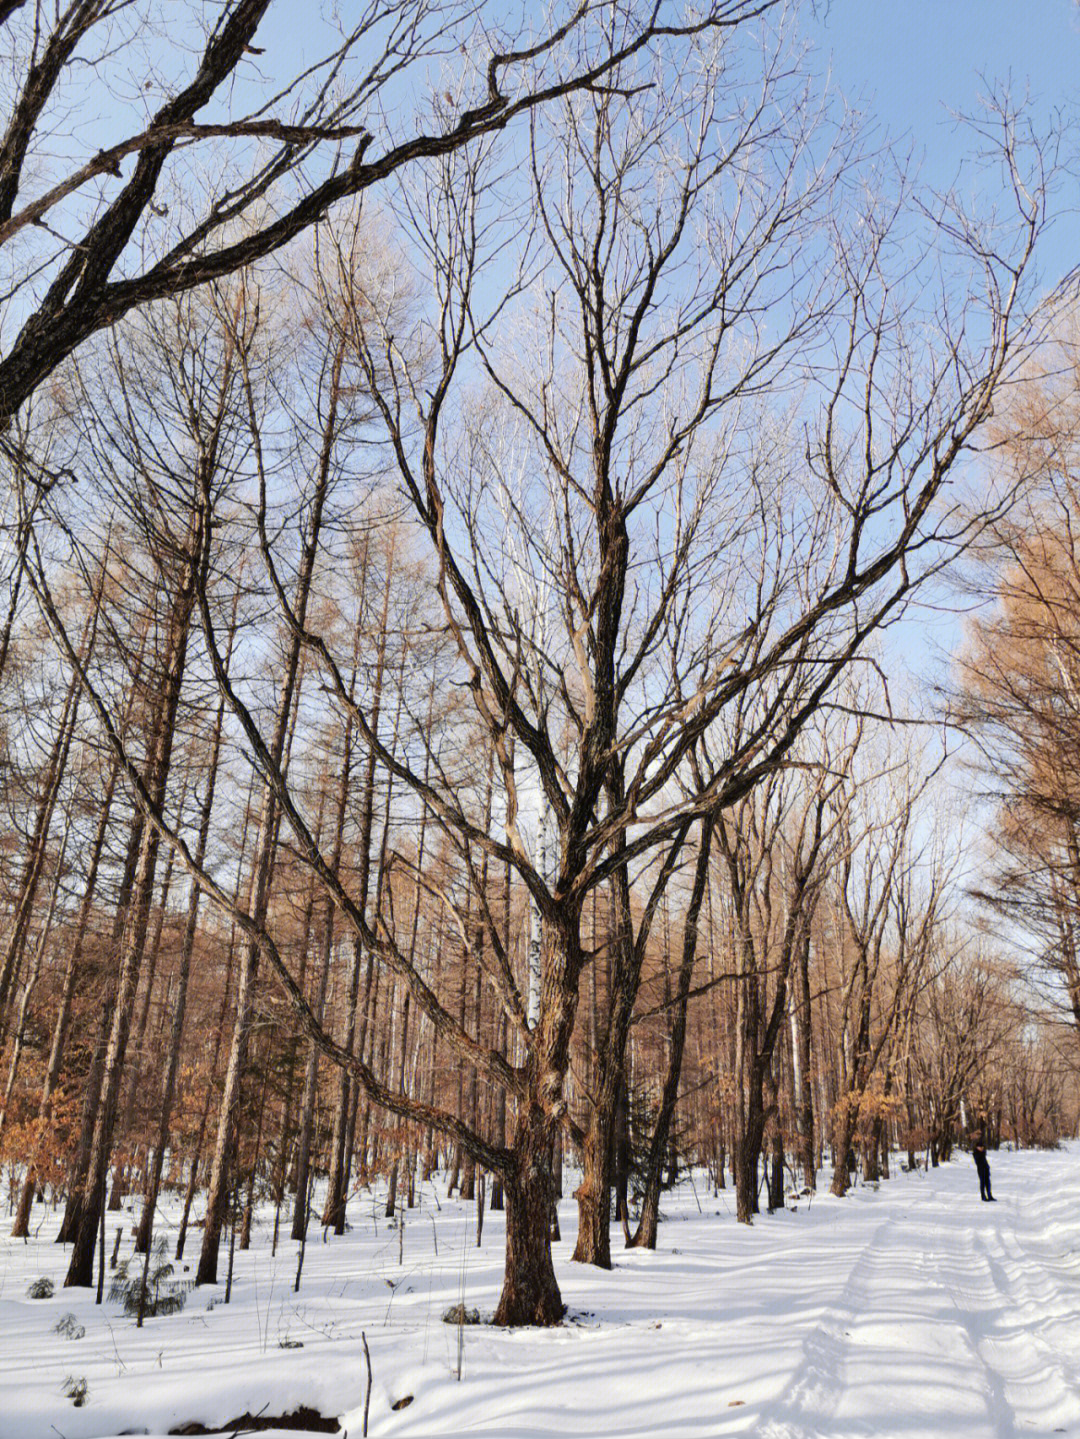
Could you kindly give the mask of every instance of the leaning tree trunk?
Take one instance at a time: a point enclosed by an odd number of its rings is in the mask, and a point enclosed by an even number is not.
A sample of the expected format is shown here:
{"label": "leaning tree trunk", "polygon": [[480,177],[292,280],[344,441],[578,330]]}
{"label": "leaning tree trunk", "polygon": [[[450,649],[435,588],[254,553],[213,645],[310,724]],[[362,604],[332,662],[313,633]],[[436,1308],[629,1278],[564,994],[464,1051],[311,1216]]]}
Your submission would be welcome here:
{"label": "leaning tree trunk", "polygon": [[30,1004],[40,978],[45,952],[52,935],[52,925],[62,880],[69,832],[66,828],[56,865],[49,907],[40,931],[34,953],[16,1010],[15,1021],[12,1030],[12,1046],[8,1076],[0,1106],[0,1136],[3,1131],[26,1043],[27,1022]]}
{"label": "leaning tree trunk", "polygon": [[[44,788],[39,798],[32,835],[17,893],[14,916],[0,962],[0,1049],[4,1042],[8,1001],[14,993],[31,925],[38,887],[46,862],[50,829],[64,775],[77,722],[80,689],[78,677],[75,673],[70,680],[60,721],[43,778]],[[90,644],[84,639],[82,650],[84,661]]]}
{"label": "leaning tree trunk", "polygon": [[0,682],[6,670],[15,621],[17,615],[32,527],[33,513],[43,493],[43,488],[29,510],[20,501],[20,513],[17,525],[12,566],[6,582],[8,586],[8,606],[3,625],[0,629]]}
{"label": "leaning tree trunk", "polygon": [[67,960],[37,1114],[40,1133],[35,1145],[35,1151],[25,1174],[12,1231],[12,1237],[28,1237],[29,1219],[37,1183],[36,1158],[52,1108],[52,1100],[61,1074],[73,1002],[81,971],[81,963],[116,784],[119,773],[119,762],[114,760],[110,769],[94,839],[76,928],[75,939]]}
{"label": "leaning tree trunk", "polygon": [[[102,799],[76,929],[75,940],[66,966],[38,1112],[39,1124],[47,1123],[63,1066],[74,998],[82,978],[83,953],[88,934],[100,867],[121,767],[119,757],[113,755]],[[89,1157],[97,1095],[100,1087],[110,1001],[102,1006],[100,1041],[95,1048],[85,1088],[79,1147],[58,1242],[68,1242],[76,1229],[79,1199]],[[130,898],[141,838],[141,817],[137,812],[130,836],[119,893],[116,900],[111,942],[113,948],[120,943],[125,911]],[[120,736],[126,736],[139,696],[149,625],[145,626],[120,727]],[[11,1237],[26,1237],[36,1181],[35,1164],[31,1162],[25,1180]]]}

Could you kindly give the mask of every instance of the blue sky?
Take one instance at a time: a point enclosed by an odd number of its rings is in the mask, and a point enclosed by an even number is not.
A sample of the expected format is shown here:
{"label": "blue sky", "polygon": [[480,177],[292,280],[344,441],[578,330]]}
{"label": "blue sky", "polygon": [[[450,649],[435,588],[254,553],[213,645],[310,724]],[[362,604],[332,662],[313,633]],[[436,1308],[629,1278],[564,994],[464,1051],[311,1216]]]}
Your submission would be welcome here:
{"label": "blue sky", "polygon": [[[817,20],[805,9],[801,28],[818,49],[819,63],[831,59],[834,85],[905,148],[909,142],[923,162],[923,177],[936,187],[950,182],[970,140],[956,125],[953,112],[973,112],[989,86],[1008,83],[1015,100],[1029,94],[1035,118],[1045,124],[1056,109],[1080,120],[1080,5],[1074,0],[819,0]],[[1080,260],[1080,223],[1061,222],[1044,272],[1049,282],[1059,277],[1050,273],[1054,259],[1061,274]],[[1069,208],[1075,214],[1079,172],[1075,168]],[[1075,161],[1079,147],[1074,135],[1071,152]]]}
{"label": "blue sky", "polygon": [[832,0],[819,7],[818,22],[804,21],[804,27],[822,50],[833,54],[837,83],[852,99],[862,94],[898,136],[906,131],[929,144],[950,144],[946,107],[969,108],[984,85],[979,75],[998,81],[1011,75],[1017,95],[1030,83],[1031,97],[1043,105],[1076,103],[1080,92],[1080,7],[1071,0]]}

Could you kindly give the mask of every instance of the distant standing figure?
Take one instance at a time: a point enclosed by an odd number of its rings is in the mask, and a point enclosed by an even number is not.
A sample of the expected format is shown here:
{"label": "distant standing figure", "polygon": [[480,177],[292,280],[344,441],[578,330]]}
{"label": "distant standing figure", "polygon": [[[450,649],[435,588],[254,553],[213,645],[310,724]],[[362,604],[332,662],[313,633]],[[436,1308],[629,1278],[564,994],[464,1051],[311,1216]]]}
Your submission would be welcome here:
{"label": "distant standing figure", "polygon": [[993,1201],[990,1179],[990,1168],[987,1157],[985,1144],[981,1134],[974,1137],[972,1152],[979,1178],[980,1186],[980,1196],[983,1201]]}

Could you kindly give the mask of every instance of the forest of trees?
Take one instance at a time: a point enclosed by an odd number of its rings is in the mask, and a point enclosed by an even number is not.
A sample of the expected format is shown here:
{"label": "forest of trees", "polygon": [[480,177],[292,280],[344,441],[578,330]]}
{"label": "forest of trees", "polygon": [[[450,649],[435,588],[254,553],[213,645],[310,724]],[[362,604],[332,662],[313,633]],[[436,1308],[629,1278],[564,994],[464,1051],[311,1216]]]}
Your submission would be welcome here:
{"label": "forest of trees", "polygon": [[[107,1209],[135,1201],[143,1254],[165,1189],[183,1205],[176,1253],[198,1246],[197,1282],[219,1282],[225,1238],[247,1245],[256,1205],[272,1206],[275,1242],[344,1229],[349,1196],[378,1180],[390,1214],[437,1170],[462,1198],[506,1212],[506,1271],[497,1324],[555,1324],[563,1309],[551,1257],[564,1166],[575,1175],[578,1262],[610,1268],[612,1241],[655,1247],[662,1188],[686,1165],[706,1166],[747,1223],[831,1169],[832,1190],[947,1157],[973,1128],[1027,1146],[1076,1132],[1080,981],[1080,572],[1076,475],[1080,370],[1066,284],[1050,295],[1034,267],[1054,196],[1053,143],[1001,98],[972,132],[979,186],[928,196],[807,78],[774,0],[716,0],[689,20],[660,5],[579,5],[515,36],[478,6],[373,3],[319,66],[265,83],[253,42],[270,0],[228,0],[171,45],[118,0],[0,1],[11,119],[0,145],[0,253],[5,254],[0,625],[0,1159],[15,1235],[29,1233],[39,1204],[62,1205],[69,1285],[94,1284]],[[914,694],[889,669],[916,602],[956,572],[982,601],[945,695]],[[83,152],[64,108],[79,101],[78,59],[116,101],[117,142]],[[955,813],[957,753],[984,809]],[[973,881],[969,846],[981,813],[992,831]]]}

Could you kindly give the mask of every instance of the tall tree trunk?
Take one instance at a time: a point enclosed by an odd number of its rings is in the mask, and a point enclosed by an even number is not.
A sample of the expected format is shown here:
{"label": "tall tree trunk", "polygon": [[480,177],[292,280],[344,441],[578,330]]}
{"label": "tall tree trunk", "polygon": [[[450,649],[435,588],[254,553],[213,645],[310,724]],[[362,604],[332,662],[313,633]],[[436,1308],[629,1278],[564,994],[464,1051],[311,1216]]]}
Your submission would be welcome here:
{"label": "tall tree trunk", "polygon": [[[359,1099],[347,1069],[341,1069],[338,1081],[331,1150],[331,1164],[323,1223],[334,1227],[336,1234],[344,1233],[348,1175],[355,1139],[354,1114]],[[364,768],[358,846],[357,902],[362,913],[366,909],[370,884],[372,839],[375,795],[376,752],[370,747]],[[390,599],[394,567],[392,546],[386,557],[386,570],[378,635],[369,724],[372,734],[378,736],[385,677]],[[348,1053],[356,1053],[359,989],[363,947],[358,937],[353,939],[345,1002],[345,1027],[342,1042]],[[359,651],[362,618],[358,618],[354,639],[354,655]],[[362,573],[366,577],[367,561],[366,554]]]}
{"label": "tall tree trunk", "polygon": [[[128,1065],[126,1096],[122,1108],[121,1132],[132,1128],[142,1088],[143,1067],[146,1055],[146,1039],[153,993],[164,930],[164,923],[172,882],[175,859],[175,852],[170,848],[167,854],[164,874],[160,883],[158,904],[140,983],[142,994],[133,1028],[133,1038],[129,1043],[130,1061]],[[186,778],[177,805],[177,815],[182,816],[186,805],[187,787]]]}
{"label": "tall tree trunk", "polygon": [[[611,877],[611,950],[613,958],[608,1021],[597,1061],[597,1076],[591,1101],[582,1154],[582,1180],[575,1195],[578,1202],[578,1237],[573,1260],[611,1269],[610,1226],[611,1190],[614,1176],[615,1134],[620,1092],[625,1086],[625,1053],[650,927],[690,825],[686,821],[672,841],[653,886],[635,937],[631,907],[628,865],[618,864]],[[616,813],[623,806],[622,774],[615,772],[608,783],[609,802]],[[617,834],[613,842],[617,849],[625,845],[626,833]]]}
{"label": "tall tree trunk", "polygon": [[79,1136],[70,1168],[67,1204],[56,1242],[66,1244],[71,1242],[78,1224],[87,1172],[89,1166],[96,1118],[100,1102],[106,1051],[110,1029],[110,1017],[114,1010],[119,974],[118,958],[130,907],[146,827],[141,812],[136,811],[133,817],[120,885],[117,893],[114,918],[107,950],[108,969],[90,1067],[83,1088]]}
{"label": "tall tree trunk", "polygon": [[809,965],[811,946],[811,927],[806,925],[798,946],[791,1009],[794,1096],[798,1162],[801,1170],[804,1187],[812,1193],[816,1190],[815,1144],[811,1041],[812,1023]]}
{"label": "tall tree trunk", "polygon": [[769,1150],[767,1186],[769,1213],[784,1208],[784,1149],[780,1110],[780,1081],[776,1071],[779,1067],[779,1055],[773,1055],[773,1063],[765,1077],[766,1112],[768,1116]]}
{"label": "tall tree trunk", "polygon": [[869,987],[864,977],[862,982],[864,998],[860,1002],[853,1060],[848,1069],[848,1077],[835,1108],[833,1144],[834,1154],[834,1170],[830,1191],[835,1197],[842,1197],[848,1192],[851,1182],[850,1167],[853,1143],[861,1112],[862,1095],[869,1077],[866,1064],[870,1039]]}
{"label": "tall tree trunk", "polygon": [[[0,1050],[4,1043],[8,1005],[18,981],[18,974],[31,926],[39,882],[46,864],[50,829],[66,768],[77,720],[80,691],[78,675],[74,673],[69,682],[58,727],[44,772],[29,846],[18,886],[13,919],[0,961]],[[96,605],[81,646],[83,660],[87,659],[96,628],[97,610]]]}
{"label": "tall tree trunk", "polygon": [[[323,427],[311,510],[302,544],[295,584],[293,608],[274,729],[269,748],[271,764],[278,770],[286,768],[300,685],[302,633],[305,626],[336,444],[345,343],[342,337],[331,360],[327,380],[327,413]],[[235,1023],[220,1110],[209,1186],[203,1239],[196,1279],[197,1284],[216,1282],[220,1241],[231,1189],[236,1154],[241,1088],[255,1006],[259,946],[249,939],[242,950]],[[267,780],[262,801],[247,911],[257,927],[263,926],[268,909],[281,812],[271,783]],[[204,575],[209,566],[211,531],[207,530],[199,597],[204,627],[219,686],[224,689],[228,679],[216,642]],[[204,505],[209,513],[211,498],[204,479]],[[252,407],[252,434],[258,444],[257,420]]]}
{"label": "tall tree trunk", "polygon": [[119,763],[115,759],[110,770],[93,843],[74,941],[66,966],[37,1113],[39,1133],[23,1182],[11,1236],[25,1238],[29,1235],[29,1219],[37,1184],[36,1164],[39,1146],[43,1142],[62,1068],[74,996],[81,973],[81,962],[111,810],[115,787],[119,773]]}
{"label": "tall tree trunk", "polygon": [[[249,1040],[254,1016],[259,952],[257,943],[245,938],[241,952],[236,1008],[231,1044],[221,1100],[208,1191],[202,1246],[196,1274],[196,1284],[216,1283],[220,1242],[232,1189],[239,1129],[241,1086],[246,1066]],[[247,911],[253,920],[261,925],[267,912],[277,837],[278,808],[269,784],[264,792],[257,834],[255,859]],[[292,707],[294,670],[290,673],[279,714],[280,747],[276,747],[275,759],[280,761],[285,745],[285,732]]]}
{"label": "tall tree trunk", "polygon": [[38,940],[16,1011],[9,1071],[3,1098],[0,1102],[0,1134],[2,1134],[24,1049],[27,1019],[30,1003],[39,980],[45,952],[52,934],[52,923],[64,873],[63,869],[70,830],[66,828],[56,863],[48,910],[42,925]]}
{"label": "tall tree trunk", "polygon": [[[120,769],[120,759],[113,754],[107,776],[78,917],[74,943],[67,961],[38,1110],[38,1121],[43,1131],[51,1114],[52,1102],[62,1071],[74,998],[83,976],[83,957]],[[76,1168],[59,1237],[66,1241],[74,1232],[78,1200],[89,1156],[96,1091],[99,1086],[105,1046],[108,1004],[102,1005],[102,1032],[84,1091],[82,1134],[79,1151],[82,1161]],[[142,820],[136,815],[129,843],[113,924],[112,945],[119,944],[124,914],[134,878]],[[125,737],[134,713],[143,671],[150,623],[143,629],[119,733]],[[33,1159],[27,1169],[11,1237],[26,1237],[36,1183],[36,1168]]]}
{"label": "tall tree trunk", "polygon": [[[297,1145],[296,1180],[291,1237],[301,1242],[306,1236],[311,1183],[311,1159],[320,1052],[316,1044],[312,1041],[307,1057]],[[341,864],[345,820],[350,790],[352,759],[351,724],[346,724],[343,740],[343,756],[329,863],[332,872],[336,874]],[[324,1020],[328,985],[334,938],[335,905],[327,895],[323,912],[317,984],[314,1007],[316,1017],[321,1024]]]}
{"label": "tall tree trunk", "polygon": [[688,1001],[697,956],[700,914],[707,887],[713,823],[709,816],[703,822],[691,894],[684,921],[682,952],[670,1033],[667,1070],[658,1112],[646,1159],[642,1202],[638,1226],[630,1243],[633,1247],[656,1248],[662,1171],[677,1102],[685,1042]]}
{"label": "tall tree trunk", "polygon": [[758,1167],[764,1129],[765,1117],[762,1087],[763,1077],[759,1054],[760,1032],[760,1005],[759,986],[753,942],[744,921],[739,933],[740,976],[737,982],[735,1030],[736,1043],[735,1092],[733,1107],[732,1167],[736,1193],[736,1215],[738,1222],[750,1224],[758,1209]]}
{"label": "tall tree trunk", "polygon": [[[178,1263],[183,1257],[191,1209],[194,1201],[208,1126],[213,1093],[224,1036],[225,1019],[229,1008],[236,951],[236,932],[233,928],[226,953],[225,972],[221,1000],[214,1029],[214,1046],[208,1071],[206,1088],[194,1145],[192,1149],[189,1176],[178,1230],[175,1258]],[[241,857],[245,849],[241,842]]]}
{"label": "tall tree trunk", "polygon": [[[184,1028],[189,978],[196,937],[201,891],[197,881],[192,880],[181,952],[166,1060],[162,1081],[158,1125],[148,1172],[145,1197],[136,1239],[136,1252],[146,1253],[150,1251],[154,1217],[159,1194],[165,1151],[168,1146]],[[194,856],[196,865],[201,868],[205,861],[220,758],[224,713],[224,696],[220,696],[216,712],[206,773],[206,789],[200,809],[200,821]],[[236,607],[234,603],[233,621],[226,661],[228,666],[235,630]]]}
{"label": "tall tree trunk", "polygon": [[[93,1259],[118,1107],[126,1047],[146,941],[159,844],[158,830],[152,825],[144,824],[131,906],[122,946],[116,992],[91,1151],[65,1286],[83,1287],[93,1285]],[[161,697],[155,722],[147,789],[151,803],[159,813],[164,808],[180,693],[183,680],[194,600],[195,556],[198,546],[198,520],[192,526],[192,545],[170,617]]]}

